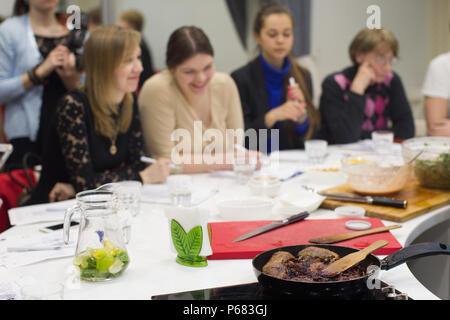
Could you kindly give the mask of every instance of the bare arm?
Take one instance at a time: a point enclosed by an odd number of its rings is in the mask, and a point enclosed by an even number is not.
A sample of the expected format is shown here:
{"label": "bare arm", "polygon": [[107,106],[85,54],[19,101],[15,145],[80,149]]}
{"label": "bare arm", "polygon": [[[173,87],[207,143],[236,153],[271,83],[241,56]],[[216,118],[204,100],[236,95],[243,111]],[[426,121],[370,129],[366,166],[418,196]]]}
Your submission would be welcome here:
{"label": "bare arm", "polygon": [[450,119],[448,119],[448,105],[449,101],[443,98],[425,97],[425,112],[427,123],[427,131],[430,136],[450,136]]}

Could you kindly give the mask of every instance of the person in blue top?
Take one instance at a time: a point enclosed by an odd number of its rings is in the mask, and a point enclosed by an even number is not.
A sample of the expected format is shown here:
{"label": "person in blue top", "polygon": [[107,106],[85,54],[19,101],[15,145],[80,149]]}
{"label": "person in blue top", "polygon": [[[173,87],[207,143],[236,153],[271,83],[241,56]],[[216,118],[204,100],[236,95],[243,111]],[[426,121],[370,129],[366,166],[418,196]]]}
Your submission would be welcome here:
{"label": "person in blue top", "polygon": [[[309,71],[297,64],[291,52],[294,40],[293,26],[294,21],[290,12],[287,8],[277,3],[270,3],[260,9],[255,20],[253,30],[255,39],[260,49],[260,55],[249,63],[231,74],[237,85],[240,94],[246,129],[268,129],[269,133],[266,140],[261,138],[265,135],[258,135],[258,150],[264,152],[276,151],[277,147],[274,142],[278,140],[280,150],[289,149],[304,149],[304,141],[314,136],[320,123],[319,115],[312,102],[312,83]],[[294,78],[295,84],[290,84],[290,78]]]}
{"label": "person in blue top", "polygon": [[55,111],[57,100],[69,90],[76,88],[82,76],[81,72],[77,71],[74,54],[70,52],[67,46],[69,41],[70,32],[58,19],[55,10],[59,2],[58,0],[16,0],[14,8],[14,16],[8,19],[0,25],[0,105],[5,104],[4,130],[9,143],[13,144],[14,150],[7,163],[22,163],[23,156],[30,151],[41,156],[42,152],[42,145],[48,130],[50,117]]}

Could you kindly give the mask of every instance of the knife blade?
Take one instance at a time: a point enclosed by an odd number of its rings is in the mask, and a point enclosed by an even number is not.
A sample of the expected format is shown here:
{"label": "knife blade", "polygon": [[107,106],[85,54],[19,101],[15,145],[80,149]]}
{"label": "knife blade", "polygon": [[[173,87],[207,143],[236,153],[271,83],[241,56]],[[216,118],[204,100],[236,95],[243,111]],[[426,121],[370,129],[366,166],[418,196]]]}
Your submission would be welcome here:
{"label": "knife blade", "polygon": [[335,200],[353,202],[369,204],[374,205],[385,206],[404,209],[407,207],[407,200],[401,200],[390,198],[385,197],[369,196],[361,196],[349,193],[320,191],[319,194],[330,199]]}
{"label": "knife blade", "polygon": [[298,222],[303,220],[309,216],[309,212],[304,212],[297,214],[283,220],[274,222],[271,223],[262,227],[256,229],[246,234],[241,236],[233,241],[233,243],[239,242],[259,235],[278,228]]}

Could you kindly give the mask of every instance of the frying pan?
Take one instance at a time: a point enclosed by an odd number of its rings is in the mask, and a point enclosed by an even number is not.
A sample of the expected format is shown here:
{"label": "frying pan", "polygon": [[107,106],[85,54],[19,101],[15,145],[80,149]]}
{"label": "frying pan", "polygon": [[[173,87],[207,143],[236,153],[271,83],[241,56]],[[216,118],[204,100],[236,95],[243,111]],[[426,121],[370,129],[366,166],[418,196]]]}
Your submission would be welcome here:
{"label": "frying pan", "polygon": [[[349,292],[368,292],[373,286],[373,272],[360,277],[348,280],[321,282],[314,282],[287,280],[277,278],[263,273],[262,268],[270,259],[275,252],[282,251],[291,252],[296,258],[299,251],[311,246],[318,247],[330,250],[336,253],[341,257],[360,250],[354,248],[331,245],[312,245],[300,245],[280,247],[263,252],[256,256],[252,261],[253,268],[259,283],[270,292],[283,295],[293,296],[320,297],[329,297],[342,295]],[[374,269],[389,270],[407,261],[427,256],[445,254],[450,256],[450,246],[446,244],[434,243],[419,243],[399,250],[381,260],[372,254],[368,255],[360,264],[366,271],[369,266],[374,266]]]}

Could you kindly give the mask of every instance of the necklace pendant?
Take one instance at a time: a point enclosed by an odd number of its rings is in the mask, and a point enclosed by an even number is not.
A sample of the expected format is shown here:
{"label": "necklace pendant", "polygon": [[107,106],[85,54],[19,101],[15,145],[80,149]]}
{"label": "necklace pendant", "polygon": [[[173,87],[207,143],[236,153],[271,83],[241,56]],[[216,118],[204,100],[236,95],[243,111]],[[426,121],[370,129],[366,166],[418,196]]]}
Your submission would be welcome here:
{"label": "necklace pendant", "polygon": [[115,144],[112,144],[110,148],[110,152],[113,156],[114,155],[117,153],[117,148]]}

